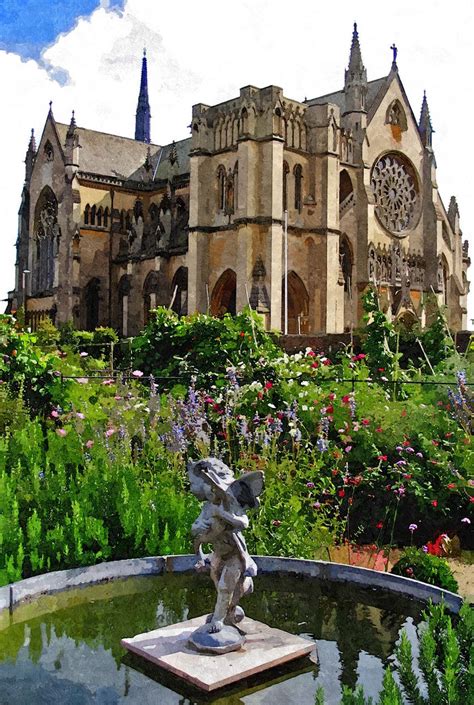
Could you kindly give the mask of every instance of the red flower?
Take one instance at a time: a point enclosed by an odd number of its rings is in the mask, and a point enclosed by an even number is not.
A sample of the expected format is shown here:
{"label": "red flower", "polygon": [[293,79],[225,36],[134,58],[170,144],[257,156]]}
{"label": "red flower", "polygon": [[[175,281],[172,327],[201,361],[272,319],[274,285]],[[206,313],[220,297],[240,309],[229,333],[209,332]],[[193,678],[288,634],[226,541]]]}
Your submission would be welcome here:
{"label": "red flower", "polygon": [[435,446],[439,446],[439,442],[435,440],[432,440],[432,445]]}
{"label": "red flower", "polygon": [[268,390],[272,388],[273,387],[273,383],[269,381],[267,381],[264,386],[265,389]]}
{"label": "red flower", "polygon": [[335,393],[330,393],[329,396],[329,400],[332,401],[336,398],[336,397]]}
{"label": "red flower", "polygon": [[241,336],[239,337],[245,337],[245,332],[243,331],[241,331],[239,335]]}
{"label": "red flower", "polygon": [[379,369],[378,367],[378,372],[384,372],[385,370],[385,368],[381,367]]}
{"label": "red flower", "polygon": [[406,409],[403,409],[401,413],[402,418],[403,417],[406,417],[407,413]]}
{"label": "red flower", "polygon": [[453,436],[453,432],[449,432],[445,434],[445,438],[449,438]]}
{"label": "red flower", "polygon": [[307,356],[311,357],[315,357],[316,355],[316,354],[313,350],[309,350],[307,353]]}
{"label": "red flower", "polygon": [[413,575],[413,569],[410,567],[409,566],[406,570],[406,573],[408,577],[412,577]]}
{"label": "red flower", "polygon": [[333,405],[328,405],[330,406],[326,407],[326,414],[332,414],[334,412],[334,408]]}
{"label": "red flower", "polygon": [[381,455],[377,456],[377,459],[382,461],[386,461],[388,460],[388,456],[386,455]]}
{"label": "red flower", "polygon": [[349,403],[350,399],[351,399],[351,395],[344,395],[342,398],[342,402],[345,404]]}
{"label": "red flower", "polygon": [[332,362],[328,359],[326,358],[322,360],[322,361],[325,366],[329,366],[331,363]]}
{"label": "red flower", "polygon": [[370,420],[366,419],[362,419],[362,423],[364,426],[368,426],[370,424]]}
{"label": "red flower", "polygon": [[378,427],[374,430],[378,433],[384,432],[382,431],[384,430],[380,427]]}
{"label": "red flower", "polygon": [[435,499],[431,501],[432,506],[437,507],[438,505],[438,501]]}
{"label": "red flower", "polygon": [[408,480],[412,479],[412,474],[406,473],[404,473],[403,475],[403,479],[404,478]]}
{"label": "red flower", "polygon": [[340,489],[338,492],[338,496],[341,497],[341,498],[345,496],[345,491],[344,489]]}
{"label": "red flower", "polygon": [[379,529],[383,528],[383,521],[379,521],[376,525],[376,528]]}
{"label": "red flower", "polygon": [[452,482],[450,483],[448,483],[447,488],[450,489],[454,489],[456,488],[456,484]]}
{"label": "red flower", "polygon": [[277,520],[275,519],[271,521],[271,523],[273,526],[278,527],[280,526],[282,522],[279,520]]}
{"label": "red flower", "polygon": [[340,471],[338,470],[340,469],[333,469],[331,472],[334,477],[338,475]]}
{"label": "red flower", "polygon": [[319,363],[316,361],[312,363],[311,367],[313,368],[317,368],[319,367]]}
{"label": "red flower", "polygon": [[408,440],[404,440],[402,444],[405,447],[409,447],[410,445],[410,441]]}

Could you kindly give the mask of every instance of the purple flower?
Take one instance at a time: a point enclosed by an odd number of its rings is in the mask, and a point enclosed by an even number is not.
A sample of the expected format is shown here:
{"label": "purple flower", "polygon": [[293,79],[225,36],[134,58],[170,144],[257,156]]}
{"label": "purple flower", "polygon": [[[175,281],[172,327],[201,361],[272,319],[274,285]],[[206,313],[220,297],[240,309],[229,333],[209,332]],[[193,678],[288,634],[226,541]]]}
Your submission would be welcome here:
{"label": "purple flower", "polygon": [[59,436],[64,437],[67,435],[67,431],[65,429],[59,428],[61,429],[56,429],[56,434]]}
{"label": "purple flower", "polygon": [[423,545],[422,547],[422,551],[425,553],[428,553],[428,547],[427,545]]}
{"label": "purple flower", "polygon": [[328,441],[323,438],[318,438],[316,442],[316,446],[318,450],[318,451],[322,453],[327,451],[328,449]]}
{"label": "purple flower", "polygon": [[416,455],[417,457],[422,458],[424,457],[422,453],[421,452],[417,452]]}
{"label": "purple flower", "polygon": [[316,486],[315,485],[313,482],[307,482],[306,485],[307,488],[312,489]]}
{"label": "purple flower", "polygon": [[81,419],[85,419],[85,415],[83,413],[79,412],[77,412],[76,415],[77,418]]}
{"label": "purple flower", "polygon": [[397,461],[395,464],[395,465],[400,466],[405,466],[407,464],[405,460],[402,459],[402,460]]}
{"label": "purple flower", "polygon": [[465,517],[461,519],[461,523],[465,523],[463,524],[469,525],[471,524],[471,520],[467,517]]}
{"label": "purple flower", "polygon": [[320,502],[317,502],[313,503],[312,507],[314,508],[312,509],[319,509],[321,506]]}
{"label": "purple flower", "polygon": [[412,534],[416,529],[417,531],[418,526],[414,523],[411,523],[408,528],[409,528],[409,530]]}

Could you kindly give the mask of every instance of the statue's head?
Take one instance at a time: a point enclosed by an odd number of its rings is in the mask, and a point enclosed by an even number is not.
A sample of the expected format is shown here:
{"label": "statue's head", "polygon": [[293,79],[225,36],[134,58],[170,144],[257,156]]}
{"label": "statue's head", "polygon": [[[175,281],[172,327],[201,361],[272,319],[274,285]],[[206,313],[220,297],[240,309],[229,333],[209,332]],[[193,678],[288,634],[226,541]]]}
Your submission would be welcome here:
{"label": "statue's head", "polygon": [[230,486],[234,481],[234,475],[231,469],[221,461],[215,458],[206,458],[195,462],[189,461],[187,465],[187,469],[190,482],[191,491],[199,500],[213,500],[218,495],[225,494]]}

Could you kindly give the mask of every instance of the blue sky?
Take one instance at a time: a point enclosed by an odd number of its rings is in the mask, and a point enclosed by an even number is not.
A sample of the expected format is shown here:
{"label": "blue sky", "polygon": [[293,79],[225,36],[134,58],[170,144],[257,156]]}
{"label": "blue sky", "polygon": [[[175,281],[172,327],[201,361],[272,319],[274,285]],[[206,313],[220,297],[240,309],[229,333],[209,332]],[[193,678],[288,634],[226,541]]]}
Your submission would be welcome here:
{"label": "blue sky", "polygon": [[[0,0],[0,49],[16,53],[26,59],[38,59],[43,49],[55,41],[58,35],[72,29],[80,16],[88,15],[101,5],[100,0]],[[112,0],[102,4],[112,8],[121,8],[124,0]]]}

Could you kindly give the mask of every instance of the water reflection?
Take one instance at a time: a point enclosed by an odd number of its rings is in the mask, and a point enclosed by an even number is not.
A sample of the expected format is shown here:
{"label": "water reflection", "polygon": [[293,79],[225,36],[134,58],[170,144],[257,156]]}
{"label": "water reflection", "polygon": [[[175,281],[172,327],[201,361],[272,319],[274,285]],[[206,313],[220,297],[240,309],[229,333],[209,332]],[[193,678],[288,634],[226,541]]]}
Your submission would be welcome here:
{"label": "water reflection", "polygon": [[8,627],[0,631],[0,705],[119,705],[156,705],[190,705],[212,702],[216,705],[276,705],[297,702],[303,705],[313,705],[317,686],[324,686],[327,705],[340,703],[341,683],[352,686],[361,683],[368,694],[375,698],[381,686],[384,667],[391,658],[402,628],[408,626],[411,639],[416,642],[415,626],[422,610],[419,603],[350,587],[322,584],[312,580],[272,576],[259,576],[255,594],[246,600],[246,610],[249,616],[279,628],[316,640],[320,661],[319,667],[306,661],[251,679],[226,692],[208,698],[186,687],[176,677],[165,674],[124,652],[119,639],[197,616],[212,609],[215,592],[209,580],[202,576],[167,575],[156,578],[136,578],[50,596],[14,611]]}

